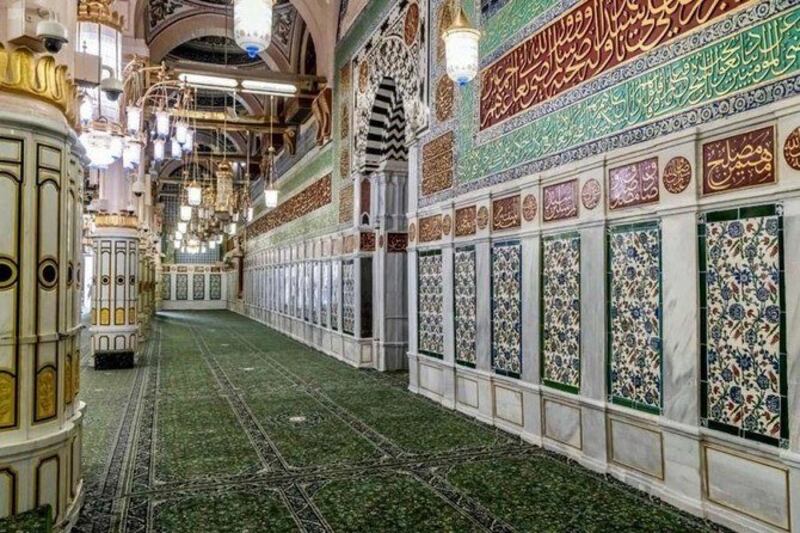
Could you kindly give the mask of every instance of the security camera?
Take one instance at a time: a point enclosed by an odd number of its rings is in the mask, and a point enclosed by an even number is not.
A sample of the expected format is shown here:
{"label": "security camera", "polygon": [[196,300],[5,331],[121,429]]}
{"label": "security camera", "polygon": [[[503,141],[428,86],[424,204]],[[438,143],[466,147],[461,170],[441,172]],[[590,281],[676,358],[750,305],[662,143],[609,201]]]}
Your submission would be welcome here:
{"label": "security camera", "polygon": [[131,192],[137,197],[141,197],[144,193],[145,192],[143,184],[139,181],[138,180],[132,184],[131,188]]}
{"label": "security camera", "polygon": [[123,82],[115,77],[111,76],[102,80],[100,84],[100,88],[112,102],[117,101],[124,91]]}
{"label": "security camera", "polygon": [[68,29],[62,24],[55,20],[43,20],[37,23],[36,32],[37,37],[43,41],[44,46],[47,51],[53,54],[59,53],[64,44],[68,43]]}

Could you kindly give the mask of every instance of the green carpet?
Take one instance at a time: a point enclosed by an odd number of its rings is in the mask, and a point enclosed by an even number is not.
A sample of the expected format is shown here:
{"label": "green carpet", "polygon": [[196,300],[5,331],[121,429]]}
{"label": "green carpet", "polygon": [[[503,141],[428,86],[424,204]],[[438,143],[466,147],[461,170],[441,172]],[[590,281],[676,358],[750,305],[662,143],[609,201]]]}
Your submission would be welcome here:
{"label": "green carpet", "polygon": [[89,406],[84,444],[87,497],[77,532],[136,531],[203,532],[308,531],[709,531],[720,530],[615,481],[593,473],[498,430],[405,391],[408,376],[356,370],[305,347],[261,325],[229,312],[163,313],[154,322],[154,333],[133,371],[98,372],[84,365],[82,398]]}

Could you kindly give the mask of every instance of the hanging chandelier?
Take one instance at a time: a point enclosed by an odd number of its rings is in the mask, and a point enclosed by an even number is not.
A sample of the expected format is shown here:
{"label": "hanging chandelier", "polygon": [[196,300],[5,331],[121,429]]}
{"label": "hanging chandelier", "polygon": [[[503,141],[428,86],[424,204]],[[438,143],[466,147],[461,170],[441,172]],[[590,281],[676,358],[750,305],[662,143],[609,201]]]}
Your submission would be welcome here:
{"label": "hanging chandelier", "polygon": [[451,25],[442,35],[445,45],[446,67],[448,76],[460,86],[464,86],[476,77],[479,67],[479,41],[482,33],[472,26],[462,6],[459,6],[456,17]]}
{"label": "hanging chandelier", "polygon": [[264,186],[263,195],[266,209],[273,209],[277,207],[279,199],[278,191],[273,184],[275,149],[272,143],[273,138],[274,106],[274,97],[270,94],[270,120],[269,141],[264,182]]}
{"label": "hanging chandelier", "polygon": [[244,49],[250,58],[254,58],[268,47],[271,41],[273,13],[273,0],[234,0],[234,37],[237,45]]}

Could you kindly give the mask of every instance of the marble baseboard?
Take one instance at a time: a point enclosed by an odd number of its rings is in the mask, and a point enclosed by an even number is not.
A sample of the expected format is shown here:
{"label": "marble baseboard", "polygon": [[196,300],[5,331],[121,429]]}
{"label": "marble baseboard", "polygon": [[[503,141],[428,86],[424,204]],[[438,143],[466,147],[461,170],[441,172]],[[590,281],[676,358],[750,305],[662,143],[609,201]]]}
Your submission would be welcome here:
{"label": "marble baseboard", "polygon": [[528,442],[567,456],[587,468],[613,477],[693,514],[711,519],[737,531],[793,531],[792,522],[800,510],[794,507],[791,487],[795,484],[800,490],[800,467],[781,457],[781,450],[760,446],[728,436],[712,434],[698,426],[679,425],[662,417],[496,375],[483,370],[464,367],[418,354],[409,353],[410,378],[409,390],[518,436]]}

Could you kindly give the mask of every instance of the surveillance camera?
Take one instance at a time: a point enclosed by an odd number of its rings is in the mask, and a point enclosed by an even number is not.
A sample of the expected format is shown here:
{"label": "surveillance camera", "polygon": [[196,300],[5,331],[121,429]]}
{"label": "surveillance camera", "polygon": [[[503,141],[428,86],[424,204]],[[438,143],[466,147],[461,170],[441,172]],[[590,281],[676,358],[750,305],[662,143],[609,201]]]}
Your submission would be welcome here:
{"label": "surveillance camera", "polygon": [[53,54],[59,53],[64,44],[68,43],[68,32],[66,27],[57,21],[53,20],[42,20],[37,25],[36,34],[38,38],[42,39],[46,50]]}
{"label": "surveillance camera", "polygon": [[122,94],[124,89],[123,86],[123,82],[117,78],[112,76],[113,77],[108,77],[102,80],[100,84],[100,88],[111,101],[117,101]]}
{"label": "surveillance camera", "polygon": [[145,192],[143,184],[139,181],[138,180],[132,184],[131,188],[131,192],[137,197],[141,197],[144,193]]}

